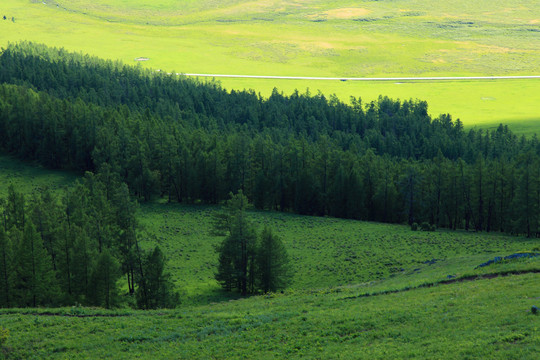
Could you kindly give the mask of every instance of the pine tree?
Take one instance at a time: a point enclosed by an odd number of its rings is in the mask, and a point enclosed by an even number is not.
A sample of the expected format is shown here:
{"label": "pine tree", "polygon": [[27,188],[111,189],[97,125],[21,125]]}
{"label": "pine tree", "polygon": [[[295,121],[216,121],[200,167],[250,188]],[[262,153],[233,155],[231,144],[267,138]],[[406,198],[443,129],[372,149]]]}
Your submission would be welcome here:
{"label": "pine tree", "polygon": [[8,188],[8,194],[6,206],[5,211],[6,225],[6,229],[9,229],[14,226],[22,231],[24,229],[25,221],[25,199],[23,194],[17,192],[11,183]]}
{"label": "pine tree", "polygon": [[4,228],[0,225],[0,307],[10,307],[12,304],[12,273],[12,248],[10,240],[6,233],[5,234]]}
{"label": "pine tree", "polygon": [[165,272],[165,257],[160,249],[157,245],[154,250],[140,256],[139,261],[138,287],[136,293],[138,307],[145,309],[168,308],[173,308],[178,305],[179,299],[178,294],[174,291],[174,287],[170,278],[170,274]]}
{"label": "pine tree", "polygon": [[72,251],[72,264],[71,268],[72,276],[72,283],[71,287],[74,299],[81,303],[89,303],[91,287],[91,278],[94,267],[94,263],[98,256],[97,245],[95,240],[91,240],[86,233],[81,231],[77,235],[74,240]]}
{"label": "pine tree", "polygon": [[259,279],[259,288],[265,293],[271,291],[273,292],[286,286],[290,276],[289,259],[286,249],[282,241],[278,236],[274,235],[269,227],[265,227],[260,237],[259,247],[257,253],[257,264]]}
{"label": "pine tree", "polygon": [[121,274],[119,265],[116,259],[111,254],[108,249],[104,249],[98,257],[92,272],[90,284],[90,300],[93,305],[108,308],[116,306],[118,302],[118,295],[119,291],[117,282]]}
{"label": "pine tree", "polygon": [[221,244],[216,249],[219,254],[219,260],[218,271],[215,276],[217,281],[227,290],[237,289],[243,296],[254,291],[255,279],[254,266],[257,236],[253,226],[246,217],[245,210],[248,204],[247,197],[240,191],[227,202],[226,211],[218,215],[214,226],[215,230],[228,233],[228,234]]}
{"label": "pine tree", "polygon": [[44,247],[40,236],[32,222],[26,221],[25,227],[22,236],[17,252],[17,257],[15,285],[16,293],[20,306],[28,306],[35,307],[39,305],[49,305],[54,304],[59,291],[52,267],[52,262],[49,255]]}

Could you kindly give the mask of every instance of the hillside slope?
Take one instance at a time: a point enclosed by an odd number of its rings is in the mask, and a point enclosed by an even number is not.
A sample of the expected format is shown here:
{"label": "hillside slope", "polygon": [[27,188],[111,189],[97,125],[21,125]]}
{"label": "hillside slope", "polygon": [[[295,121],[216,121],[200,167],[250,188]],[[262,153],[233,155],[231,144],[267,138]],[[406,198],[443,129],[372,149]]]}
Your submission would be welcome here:
{"label": "hillside slope", "polygon": [[41,309],[20,311],[0,310],[1,325],[11,330],[3,351],[15,358],[106,358],[129,359],[141,357],[195,359],[285,358],[320,359],[372,359],[407,358],[426,359],[439,358],[452,359],[475,358],[506,359],[534,359],[540,349],[539,316],[531,313],[531,306],[538,303],[538,274],[525,274],[419,289],[395,294],[353,299],[347,299],[359,291],[355,289],[342,289],[287,293],[203,306],[185,308],[173,311],[109,311],[73,308],[51,310]]}

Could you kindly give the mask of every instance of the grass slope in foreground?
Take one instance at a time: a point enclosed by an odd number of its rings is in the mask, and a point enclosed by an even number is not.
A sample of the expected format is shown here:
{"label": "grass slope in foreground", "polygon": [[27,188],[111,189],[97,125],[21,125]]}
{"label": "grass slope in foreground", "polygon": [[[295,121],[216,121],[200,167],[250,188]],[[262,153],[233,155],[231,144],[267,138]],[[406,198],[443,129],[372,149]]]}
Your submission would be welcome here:
{"label": "grass slope in foreground", "polygon": [[50,309],[0,310],[0,320],[11,332],[6,344],[7,350],[14,358],[114,358],[118,359],[147,358],[214,359],[266,358],[341,359],[387,359],[392,358],[443,359],[534,359],[540,350],[540,316],[531,314],[530,307],[538,302],[538,274],[523,274],[439,286],[386,295],[352,299],[346,298],[357,293],[357,289],[344,289],[340,291],[311,291],[254,297],[245,300],[166,311],[110,311],[83,309]]}
{"label": "grass slope in foreground", "polygon": [[[373,1],[339,1],[331,0],[287,1],[260,1],[230,0],[217,3],[210,0],[197,1],[99,0],[55,1],[3,0],[1,10],[8,20],[0,20],[0,45],[23,40],[28,40],[131,63],[140,58],[150,59],[142,62],[143,66],[176,72],[347,77],[401,76],[529,75],[540,71],[540,38],[538,34],[540,3],[533,0],[470,1],[460,0],[451,2],[427,0]],[[296,88],[302,91],[308,87],[315,93],[319,90],[328,95],[334,93],[347,102],[351,95],[371,101],[381,94],[403,99],[418,98],[428,101],[432,115],[449,112],[469,126],[493,127],[501,123],[519,123],[521,127],[512,127],[518,132],[528,134],[540,132],[538,107],[540,80],[521,81],[443,82],[397,84],[393,83],[315,82],[283,80],[227,79],[221,82],[228,89],[252,88],[267,97],[275,87],[289,93]]]}

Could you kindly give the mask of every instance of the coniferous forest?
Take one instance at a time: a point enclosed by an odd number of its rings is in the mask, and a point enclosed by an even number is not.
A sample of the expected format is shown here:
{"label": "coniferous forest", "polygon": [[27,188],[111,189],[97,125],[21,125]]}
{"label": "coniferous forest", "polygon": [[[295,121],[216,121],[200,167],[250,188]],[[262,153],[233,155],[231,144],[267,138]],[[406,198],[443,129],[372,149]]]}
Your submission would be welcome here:
{"label": "coniferous forest", "polygon": [[111,308],[125,302],[121,297],[118,281],[123,275],[127,280],[127,292],[136,303],[130,304],[142,309],[177,306],[179,299],[173,288],[169,273],[165,272],[165,258],[159,247],[145,251],[140,247],[135,214],[136,202],[132,201],[126,186],[115,181],[109,172],[96,176],[87,172],[85,177],[72,188],[66,190],[60,198],[47,189],[28,198],[10,184],[7,199],[0,199],[1,216],[0,235],[0,307],[22,307],[55,306],[78,304]]}
{"label": "coniferous forest", "polygon": [[[112,177],[125,185],[140,202],[162,197],[174,202],[219,204],[240,189],[257,208],[305,214],[395,223],[422,224],[444,228],[503,232],[533,237],[539,234],[540,206],[540,144],[537,138],[518,137],[502,124],[496,130],[465,129],[462,123],[446,114],[433,118],[428,114],[428,104],[418,100],[395,100],[384,97],[370,103],[363,103],[360,97],[351,98],[350,104],[320,94],[296,92],[289,96],[275,90],[267,100],[252,91],[227,91],[215,82],[202,82],[173,74],[155,72],[30,43],[19,43],[2,50],[0,61],[0,145],[5,151],[22,159],[36,161],[47,167],[91,172],[102,178]],[[32,238],[36,229],[20,227],[21,236]]]}

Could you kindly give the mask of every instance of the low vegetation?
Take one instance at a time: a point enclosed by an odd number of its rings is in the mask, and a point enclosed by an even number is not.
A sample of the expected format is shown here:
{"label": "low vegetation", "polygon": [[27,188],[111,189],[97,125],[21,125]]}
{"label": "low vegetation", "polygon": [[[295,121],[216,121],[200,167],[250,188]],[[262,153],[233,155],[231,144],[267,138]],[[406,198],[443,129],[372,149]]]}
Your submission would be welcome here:
{"label": "low vegetation", "polygon": [[353,297],[366,289],[343,288],[288,292],[228,302],[171,310],[145,311],[112,311],[70,308],[52,309],[0,310],[1,325],[10,329],[10,335],[5,345],[13,358],[45,357],[50,358],[107,358],[130,359],[136,357],[201,359],[218,358],[236,359],[257,357],[261,358],[344,359],[354,358],[377,359],[400,358],[430,359],[434,357],[455,358],[534,359],[539,350],[538,316],[533,315],[530,309],[537,301],[538,274],[525,274],[444,285],[372,297]]}

